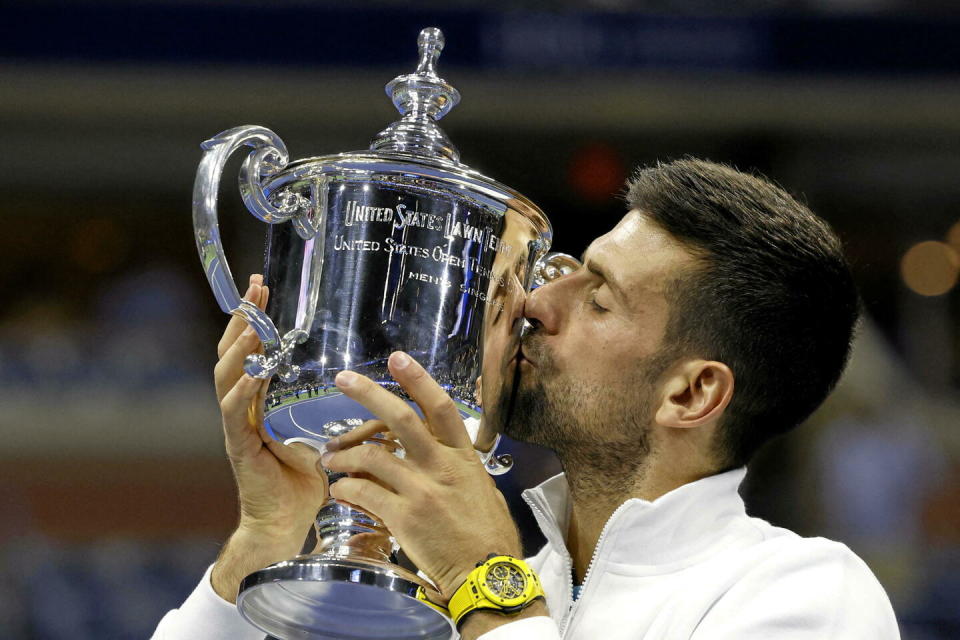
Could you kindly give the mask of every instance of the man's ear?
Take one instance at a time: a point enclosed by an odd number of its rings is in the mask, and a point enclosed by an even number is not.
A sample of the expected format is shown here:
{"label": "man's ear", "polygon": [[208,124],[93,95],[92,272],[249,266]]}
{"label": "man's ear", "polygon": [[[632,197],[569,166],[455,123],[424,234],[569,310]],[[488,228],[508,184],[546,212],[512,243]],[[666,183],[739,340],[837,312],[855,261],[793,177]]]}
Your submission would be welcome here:
{"label": "man's ear", "polygon": [[718,361],[692,360],[681,364],[678,369],[670,373],[662,388],[661,401],[655,415],[656,422],[661,425],[674,428],[684,428],[697,427],[718,419],[729,404],[734,390],[734,376],[732,370],[726,365]]}

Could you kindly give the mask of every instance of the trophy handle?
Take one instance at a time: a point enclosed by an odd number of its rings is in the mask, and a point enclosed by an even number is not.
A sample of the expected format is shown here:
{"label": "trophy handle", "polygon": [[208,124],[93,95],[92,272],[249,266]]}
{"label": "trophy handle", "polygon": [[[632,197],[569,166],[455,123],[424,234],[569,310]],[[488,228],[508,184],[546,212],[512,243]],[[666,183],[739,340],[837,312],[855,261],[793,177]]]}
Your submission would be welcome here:
{"label": "trophy handle", "polygon": [[503,454],[497,454],[496,451],[500,443],[501,435],[497,434],[491,447],[487,452],[477,451],[481,461],[488,474],[492,476],[499,476],[504,474],[512,469],[514,462],[513,456],[509,453]]}
{"label": "trophy handle", "polygon": [[264,379],[276,374],[286,382],[295,381],[300,369],[290,363],[293,347],[306,339],[313,320],[319,288],[319,278],[323,257],[322,237],[318,246],[311,252],[311,263],[304,269],[307,280],[308,302],[294,329],[281,336],[271,318],[254,304],[241,298],[225,256],[218,227],[217,206],[220,177],[228,157],[243,145],[253,149],[244,162],[240,174],[240,191],[248,210],[257,218],[269,224],[291,221],[299,235],[309,242],[315,242],[325,217],[325,207],[318,207],[314,217],[310,218],[311,208],[305,198],[296,194],[285,194],[278,207],[271,203],[263,189],[263,179],[276,174],[288,164],[289,156],[285,145],[275,133],[263,127],[242,126],[225,131],[202,143],[204,153],[197,171],[193,194],[193,217],[196,243],[204,270],[218,304],[225,313],[242,317],[254,328],[264,347],[264,354],[251,354],[245,361],[244,370],[253,377]]}
{"label": "trophy handle", "polygon": [[537,288],[558,278],[573,272],[582,266],[580,261],[576,258],[565,253],[559,252],[549,252],[544,257],[537,261],[533,269],[532,288]]}

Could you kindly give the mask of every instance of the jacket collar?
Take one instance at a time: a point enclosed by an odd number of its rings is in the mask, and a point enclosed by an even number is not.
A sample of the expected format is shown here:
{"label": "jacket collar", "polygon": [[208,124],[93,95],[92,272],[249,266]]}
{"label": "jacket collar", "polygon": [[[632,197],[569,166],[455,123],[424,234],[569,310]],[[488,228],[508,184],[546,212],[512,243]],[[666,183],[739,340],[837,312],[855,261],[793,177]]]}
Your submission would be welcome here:
{"label": "jacket collar", "polygon": [[[724,542],[734,525],[746,515],[744,503],[737,491],[747,470],[740,468],[686,484],[652,501],[635,498],[627,500],[613,514],[607,522],[595,553],[603,553],[605,560],[625,565],[661,565],[694,560],[697,555]],[[537,487],[524,492],[523,496],[530,506],[548,542],[558,552],[567,553],[565,541],[571,507],[567,482],[562,473],[549,479]]]}

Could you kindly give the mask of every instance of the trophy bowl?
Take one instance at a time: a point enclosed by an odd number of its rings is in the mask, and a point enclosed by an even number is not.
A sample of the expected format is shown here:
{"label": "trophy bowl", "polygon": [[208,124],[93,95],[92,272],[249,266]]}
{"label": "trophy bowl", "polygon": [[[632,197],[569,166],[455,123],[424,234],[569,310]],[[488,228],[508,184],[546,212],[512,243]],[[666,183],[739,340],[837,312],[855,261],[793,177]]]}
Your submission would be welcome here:
{"label": "trophy bowl", "polygon": [[[395,349],[411,353],[452,397],[473,434],[476,449],[492,475],[506,471],[511,461],[496,454],[497,428],[480,420],[479,377],[485,394],[494,397],[510,388],[509,366],[518,344],[524,297],[530,286],[566,273],[575,262],[567,256],[547,253],[553,236],[550,224],[543,212],[522,195],[460,163],[458,151],[435,122],[459,102],[459,93],[436,74],[436,63],[444,42],[439,29],[423,29],[418,40],[420,58],[416,72],[393,79],[385,89],[403,116],[375,137],[369,150],[290,161],[284,142],[272,131],[255,125],[232,128],[205,142],[195,184],[193,210],[197,250],[215,297],[223,312],[246,318],[263,343],[263,353],[248,357],[244,369],[256,378],[271,378],[265,401],[265,428],[271,437],[283,443],[302,442],[322,450],[325,442],[374,417],[339,392],[332,381],[340,370],[360,372],[409,401],[387,372],[387,358]],[[316,517],[317,546],[313,552],[260,570],[243,580],[237,602],[241,614],[254,625],[277,638],[448,638],[454,631],[448,616],[417,598],[418,591],[439,598],[429,581],[395,564],[396,543],[376,517],[331,498]],[[217,218],[218,183],[228,157],[243,146],[251,148],[238,177],[246,209],[268,225],[263,279],[272,292],[265,312],[240,297],[222,247]],[[403,456],[402,448],[394,441],[374,437],[373,441]]]}

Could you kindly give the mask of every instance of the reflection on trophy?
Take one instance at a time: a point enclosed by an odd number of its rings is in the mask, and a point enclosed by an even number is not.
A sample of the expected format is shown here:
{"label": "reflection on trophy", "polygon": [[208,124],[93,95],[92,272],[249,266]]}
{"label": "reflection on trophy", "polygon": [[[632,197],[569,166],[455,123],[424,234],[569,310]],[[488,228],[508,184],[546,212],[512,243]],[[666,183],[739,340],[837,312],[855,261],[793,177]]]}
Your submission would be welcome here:
{"label": "reflection on trophy", "polygon": [[[420,58],[416,72],[393,79],[385,88],[403,117],[376,136],[368,150],[290,161],[285,145],[275,133],[258,126],[237,127],[206,141],[194,188],[194,221],[198,251],[220,309],[248,320],[263,343],[263,353],[248,357],[244,370],[258,378],[272,378],[265,401],[265,427],[270,436],[284,443],[303,442],[316,447],[374,417],[340,393],[332,383],[337,372],[348,369],[362,373],[404,397],[387,372],[387,358],[394,349],[408,351],[449,392],[465,419],[479,420],[478,377],[489,397],[508,392],[507,365],[516,353],[523,297],[535,279],[549,279],[569,270],[563,256],[545,258],[553,234],[546,216],[524,196],[460,163],[458,151],[435,123],[460,101],[458,92],[435,73],[444,38],[438,29],[424,29],[418,39]],[[397,547],[386,528],[371,515],[331,498],[316,517],[317,546],[314,552],[263,569],[245,578],[237,602],[244,618],[277,638],[449,638],[454,627],[446,616],[416,598],[418,588],[439,599],[430,582],[394,563]],[[248,211],[268,225],[264,275],[272,293],[266,313],[240,297],[223,252],[217,221],[217,191],[226,159],[241,146],[252,147],[240,171],[240,189]],[[505,471],[510,461],[496,455],[497,429],[481,422],[474,444],[491,474]],[[394,440],[373,439],[402,456],[402,449]]]}

